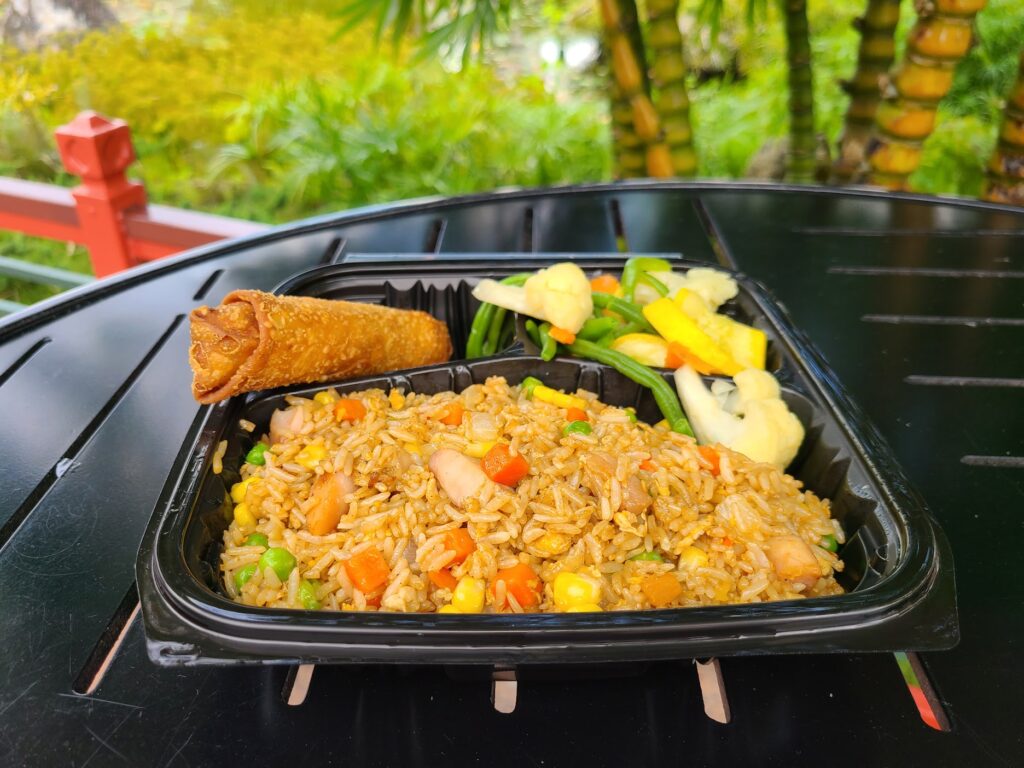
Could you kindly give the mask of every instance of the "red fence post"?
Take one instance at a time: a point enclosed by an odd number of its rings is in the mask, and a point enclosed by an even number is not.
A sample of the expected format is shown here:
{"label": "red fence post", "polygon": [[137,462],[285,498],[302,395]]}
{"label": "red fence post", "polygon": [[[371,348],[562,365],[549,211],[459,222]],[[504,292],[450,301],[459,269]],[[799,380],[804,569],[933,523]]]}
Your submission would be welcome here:
{"label": "red fence post", "polygon": [[88,249],[96,277],[109,275],[132,266],[122,212],[134,208],[146,208],[146,195],[143,185],[126,179],[125,170],[136,158],[128,125],[122,120],[110,120],[92,111],[79,113],[70,123],[56,129],[55,133],[61,158],[66,170],[82,179],[82,183],[72,190],[83,236],[82,240]]}

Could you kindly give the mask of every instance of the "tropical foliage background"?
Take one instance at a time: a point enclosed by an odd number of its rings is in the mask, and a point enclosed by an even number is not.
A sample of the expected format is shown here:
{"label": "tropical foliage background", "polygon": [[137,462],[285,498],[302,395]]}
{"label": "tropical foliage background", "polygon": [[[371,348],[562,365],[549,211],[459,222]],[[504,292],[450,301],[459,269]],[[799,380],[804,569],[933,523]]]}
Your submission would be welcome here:
{"label": "tropical foliage background", "polygon": [[[179,0],[176,14],[137,13],[126,23],[26,50],[0,48],[0,174],[71,185],[60,167],[51,131],[86,107],[129,121],[140,158],[133,174],[144,179],[152,201],[271,222],[370,203],[423,195],[464,193],[511,185],[544,185],[650,173],[670,162],[672,174],[716,178],[765,177],[828,178],[851,98],[840,82],[854,75],[863,38],[852,23],[875,4],[898,5],[895,0],[725,1],[486,0],[443,3],[360,0]],[[1024,42],[1024,0],[990,0],[970,26],[971,41],[907,183],[921,193],[981,195]],[[66,245],[0,233],[0,254],[87,272],[87,255]],[[903,62],[916,16],[909,0],[904,0],[888,54]],[[0,280],[0,296],[30,302],[50,293],[48,288]],[[794,48],[792,4],[803,6],[806,49]],[[806,131],[791,141],[790,92],[801,93],[796,112]],[[613,14],[632,7],[638,15],[635,29]],[[624,62],[627,48],[636,56],[633,72]]]}

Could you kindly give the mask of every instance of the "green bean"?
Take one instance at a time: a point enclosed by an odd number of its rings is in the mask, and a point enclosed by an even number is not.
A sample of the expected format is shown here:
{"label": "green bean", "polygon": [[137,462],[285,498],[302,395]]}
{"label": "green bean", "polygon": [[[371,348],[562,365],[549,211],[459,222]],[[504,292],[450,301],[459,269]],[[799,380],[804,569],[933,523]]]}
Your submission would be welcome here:
{"label": "green bean", "polygon": [[641,273],[638,278],[638,282],[645,283],[655,290],[661,297],[667,296],[669,291],[668,287],[662,282],[648,273]]}
{"label": "green bean", "polygon": [[570,352],[580,357],[591,359],[610,366],[637,383],[650,389],[661,411],[673,432],[694,436],[689,422],[684,413],[675,393],[667,382],[656,372],[621,353],[578,338],[574,343],[567,346]]}
{"label": "green bean", "polygon": [[491,319],[498,308],[494,305],[486,302],[481,304],[473,320],[466,344],[466,359],[474,359],[484,356],[483,349],[483,344],[490,326]]}
{"label": "green bean", "polygon": [[539,328],[538,324],[533,319],[527,318],[524,323],[525,330],[530,339],[538,349],[541,347],[541,342]]}
{"label": "green bean", "polygon": [[649,326],[645,327],[645,326],[635,322],[629,322],[618,327],[615,332],[615,338],[634,333],[650,332]]}
{"label": "green bean", "polygon": [[[475,315],[467,338],[466,349],[466,359],[473,359],[485,356],[484,345],[488,338],[492,320],[498,308],[492,304],[485,302],[480,305]],[[508,285],[522,286],[533,273],[518,273],[505,278],[498,282]]]}
{"label": "green bean", "polygon": [[547,362],[553,359],[557,353],[557,342],[554,338],[550,336],[550,329],[551,327],[549,323],[544,323],[539,326],[541,345],[541,350],[540,355],[541,359]]}
{"label": "green bean", "polygon": [[507,316],[509,311],[504,308],[498,307],[493,316],[490,322],[486,338],[482,346],[484,356],[492,355],[497,351],[500,335]]}
{"label": "green bean", "polygon": [[608,317],[590,317],[584,324],[576,336],[583,339],[591,341],[595,341],[610,331],[614,330],[619,324],[614,318]]}
{"label": "green bean", "polygon": [[649,257],[634,257],[627,260],[623,268],[621,285],[625,299],[631,301],[634,295],[637,282],[642,274],[652,271],[671,271],[671,264],[664,259]]}
{"label": "green bean", "polygon": [[620,315],[627,320],[639,324],[647,332],[654,332],[653,328],[643,315],[641,308],[632,302],[621,299],[611,295],[596,292],[592,294],[593,303],[603,309],[608,309]]}
{"label": "green bean", "polygon": [[513,342],[515,334],[514,322],[507,322],[504,326],[499,340],[498,347],[499,350],[507,349]]}

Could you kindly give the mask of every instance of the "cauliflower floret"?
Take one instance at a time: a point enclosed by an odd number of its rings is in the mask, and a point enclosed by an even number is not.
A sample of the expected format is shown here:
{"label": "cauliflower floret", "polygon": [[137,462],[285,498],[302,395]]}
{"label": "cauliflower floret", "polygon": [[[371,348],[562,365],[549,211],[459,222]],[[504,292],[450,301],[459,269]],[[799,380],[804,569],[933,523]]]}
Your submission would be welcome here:
{"label": "cauliflower floret", "polygon": [[723,382],[716,382],[710,392],[694,369],[687,364],[676,371],[675,380],[682,403],[699,443],[719,443],[756,461],[770,463],[783,470],[793,460],[804,438],[804,427],[782,400],[780,387],[772,374],[756,369],[747,369],[736,374],[733,387]]}
{"label": "cauliflower floret", "polygon": [[542,270],[528,278],[523,287],[505,285],[489,279],[482,280],[473,290],[473,294],[478,300],[496,305],[515,312],[549,322],[553,325],[576,334],[593,312],[592,294],[589,282],[583,271],[575,264],[567,262],[557,264]]}
{"label": "cauliflower floret", "polygon": [[[684,288],[696,294],[704,301],[711,312],[717,311],[720,306],[738,294],[738,286],[734,279],[724,272],[709,268],[698,267],[689,269],[684,275],[669,271],[655,271],[648,273],[663,283],[668,289],[668,295],[674,297],[680,289]],[[637,302],[644,305],[654,301],[660,296],[653,288],[641,283],[636,288],[634,297]]]}

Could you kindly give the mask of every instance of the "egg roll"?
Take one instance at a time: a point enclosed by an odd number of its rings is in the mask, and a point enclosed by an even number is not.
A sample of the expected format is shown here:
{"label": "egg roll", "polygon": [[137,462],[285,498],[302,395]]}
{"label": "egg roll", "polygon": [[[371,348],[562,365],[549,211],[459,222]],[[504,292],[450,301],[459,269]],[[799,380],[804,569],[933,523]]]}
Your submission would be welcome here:
{"label": "egg roll", "polygon": [[188,358],[193,371],[193,397],[202,404],[213,403],[241,393],[295,384],[364,376],[448,361],[453,349],[446,325],[424,312],[391,308],[368,304],[294,296],[279,296],[255,290],[238,290],[226,295],[219,307],[199,307],[190,314],[191,341]]}

